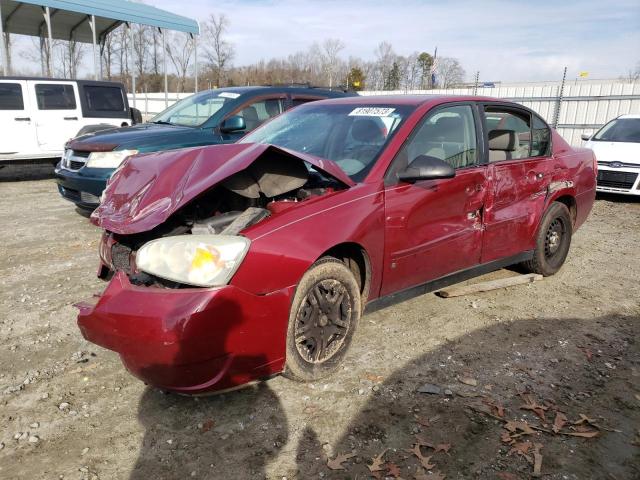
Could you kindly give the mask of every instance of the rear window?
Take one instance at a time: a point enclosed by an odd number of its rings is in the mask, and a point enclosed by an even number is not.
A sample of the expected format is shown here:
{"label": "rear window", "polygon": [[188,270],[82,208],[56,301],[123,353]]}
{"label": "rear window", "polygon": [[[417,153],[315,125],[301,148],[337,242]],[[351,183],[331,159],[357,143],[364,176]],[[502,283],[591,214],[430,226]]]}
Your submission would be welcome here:
{"label": "rear window", "polygon": [[122,91],[120,87],[98,86],[93,86],[85,85],[83,89],[86,102],[87,109],[91,111],[102,112],[120,112],[125,111],[125,106]]}
{"label": "rear window", "polygon": [[0,110],[24,110],[24,105],[21,85],[16,83],[0,83]]}
{"label": "rear window", "polygon": [[72,110],[76,109],[76,103],[73,85],[63,84],[36,84],[35,87],[38,109],[41,110]]}

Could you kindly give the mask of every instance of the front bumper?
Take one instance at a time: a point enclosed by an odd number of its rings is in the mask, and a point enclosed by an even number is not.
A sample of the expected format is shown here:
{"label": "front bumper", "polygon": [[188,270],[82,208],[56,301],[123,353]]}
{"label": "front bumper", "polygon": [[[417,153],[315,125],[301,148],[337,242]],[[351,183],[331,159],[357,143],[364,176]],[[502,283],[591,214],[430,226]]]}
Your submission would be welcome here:
{"label": "front bumper", "polygon": [[93,209],[97,207],[100,201],[100,197],[114,169],[91,168],[83,167],[78,170],[69,170],[61,167],[59,162],[55,169],[55,174],[60,194],[66,199],[85,209]]}
{"label": "front bumper", "polygon": [[285,360],[285,346],[290,300],[294,286],[265,295],[254,295],[232,285],[210,289],[193,288],[173,289],[133,286],[124,272],[117,272],[102,295],[89,302],[79,303],[78,325],[84,337],[91,342],[119,353],[123,362],[130,372],[145,382],[164,389],[190,394],[229,389],[282,372]]}
{"label": "front bumper", "polygon": [[618,168],[613,168],[598,164],[597,186],[596,189],[599,192],[605,192],[632,195],[640,195],[640,166],[637,168],[626,167]]}

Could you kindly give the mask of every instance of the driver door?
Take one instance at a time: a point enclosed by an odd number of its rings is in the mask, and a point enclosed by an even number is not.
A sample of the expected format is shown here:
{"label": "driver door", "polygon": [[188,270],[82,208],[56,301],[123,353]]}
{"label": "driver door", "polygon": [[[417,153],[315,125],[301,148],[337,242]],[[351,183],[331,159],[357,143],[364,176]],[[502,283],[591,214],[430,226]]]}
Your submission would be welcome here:
{"label": "driver door", "polygon": [[[428,112],[416,127],[394,159],[385,178],[385,257],[381,295],[385,295],[418,285],[479,264],[481,255],[483,210],[488,181],[487,166],[479,163],[479,132],[476,108],[469,104],[449,104]],[[457,170],[454,178],[403,183],[397,180],[397,174],[419,155],[434,156],[449,163]]]}

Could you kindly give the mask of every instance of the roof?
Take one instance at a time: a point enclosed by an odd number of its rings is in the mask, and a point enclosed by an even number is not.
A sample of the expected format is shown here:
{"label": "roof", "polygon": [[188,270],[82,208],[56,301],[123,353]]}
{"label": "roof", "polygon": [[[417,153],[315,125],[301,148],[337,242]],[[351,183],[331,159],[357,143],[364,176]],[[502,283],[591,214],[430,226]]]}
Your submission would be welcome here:
{"label": "roof", "polygon": [[0,0],[4,32],[34,36],[46,35],[47,31],[41,7],[50,7],[52,37],[56,39],[68,40],[72,38],[79,42],[91,43],[93,37],[89,22],[91,14],[96,16],[96,35],[99,40],[123,23],[127,22],[195,34],[199,34],[199,25],[195,20],[140,3],[122,0]]}
{"label": "roof", "polygon": [[362,95],[331,100],[331,103],[360,104],[363,105],[390,105],[388,104],[416,106],[428,103],[439,103],[469,101],[487,101],[505,103],[514,103],[501,99],[481,96],[459,95],[433,95],[429,94],[421,95],[411,95],[398,94],[394,95]]}

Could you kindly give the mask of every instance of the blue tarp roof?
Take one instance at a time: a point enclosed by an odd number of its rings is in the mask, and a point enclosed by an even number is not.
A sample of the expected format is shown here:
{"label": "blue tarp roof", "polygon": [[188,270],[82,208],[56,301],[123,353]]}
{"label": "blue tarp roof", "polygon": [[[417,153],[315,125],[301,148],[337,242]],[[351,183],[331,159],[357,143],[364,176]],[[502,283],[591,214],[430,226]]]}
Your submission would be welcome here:
{"label": "blue tarp roof", "polygon": [[97,35],[101,38],[122,23],[127,22],[195,34],[199,34],[199,26],[195,20],[140,3],[122,0],[0,0],[4,32],[35,36],[46,35],[46,28],[41,7],[49,7],[52,18],[52,38],[68,40],[72,37],[81,42],[92,42],[92,35],[87,18],[95,14]]}

